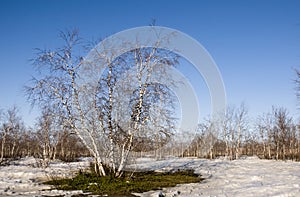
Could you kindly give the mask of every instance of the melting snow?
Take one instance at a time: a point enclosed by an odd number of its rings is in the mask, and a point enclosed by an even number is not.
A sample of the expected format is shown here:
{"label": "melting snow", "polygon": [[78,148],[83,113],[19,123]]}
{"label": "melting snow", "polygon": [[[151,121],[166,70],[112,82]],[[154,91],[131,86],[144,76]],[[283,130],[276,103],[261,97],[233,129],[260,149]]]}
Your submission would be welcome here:
{"label": "melting snow", "polygon": [[[146,170],[167,171],[181,169],[194,169],[196,173],[201,174],[205,179],[202,183],[184,184],[171,188],[167,188],[160,191],[151,191],[136,195],[144,197],[152,196],[157,197],[161,191],[166,197],[171,196],[216,196],[220,197],[235,196],[249,197],[278,196],[300,196],[300,162],[265,160],[261,160],[256,157],[248,157],[233,161],[229,161],[224,159],[210,160],[191,158],[170,158],[166,160],[157,161],[153,159],[142,158],[137,160],[137,163],[132,167],[141,170]],[[83,160],[79,162],[68,163],[58,162],[52,162],[49,167],[45,169],[37,167],[37,163],[35,159],[31,157],[12,162],[9,166],[0,166],[0,196],[55,196],[59,195],[70,196],[83,193],[82,191],[59,191],[53,189],[49,186],[41,184],[42,181],[48,180],[54,177],[68,177],[72,176],[80,169],[86,169],[89,165],[89,160]]]}
{"label": "melting snow", "polygon": [[[146,164],[136,164],[140,166],[138,167],[156,170],[160,168],[165,168],[171,166],[178,169],[184,168],[195,169],[195,172],[200,174],[207,179],[200,183],[179,185],[173,188],[164,189],[163,192],[166,197],[171,196],[212,196],[225,197],[230,196],[239,197],[239,196],[243,197],[288,196],[300,196],[300,162],[265,160],[261,160],[256,157],[248,157],[234,161],[222,160],[214,160],[192,159],[187,158],[170,160],[169,163],[159,161]],[[159,192],[155,191],[151,191],[140,194],[136,194],[144,197],[153,196],[157,197]]]}
{"label": "melting snow", "polygon": [[39,167],[39,161],[31,157],[28,158],[23,158],[23,159],[11,162],[10,165],[0,167],[0,196],[55,196],[60,195],[71,196],[75,194],[80,194],[84,192],[80,191],[61,191],[52,189],[51,186],[46,185],[42,184],[43,181],[52,180],[50,179],[61,177],[61,178],[66,177],[74,176],[74,173],[81,169],[86,169],[89,165],[88,161],[75,162],[71,163],[55,162],[51,162],[49,167],[44,169]]}

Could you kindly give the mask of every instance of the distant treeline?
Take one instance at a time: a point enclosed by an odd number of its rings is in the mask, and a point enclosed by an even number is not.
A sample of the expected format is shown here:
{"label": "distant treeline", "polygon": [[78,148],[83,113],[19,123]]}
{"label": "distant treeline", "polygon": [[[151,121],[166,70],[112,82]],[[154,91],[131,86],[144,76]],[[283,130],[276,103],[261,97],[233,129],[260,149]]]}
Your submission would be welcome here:
{"label": "distant treeline", "polygon": [[[195,137],[190,145],[183,144],[179,141],[171,142],[160,149],[149,152],[146,151],[149,144],[140,143],[139,148],[135,156],[146,156],[160,157],[171,156],[209,158],[226,157],[230,159],[237,159],[243,155],[256,155],[262,158],[269,159],[292,160],[300,161],[300,128],[289,115],[286,109],[282,108],[273,108],[272,112],[265,114],[257,119],[255,124],[250,125],[245,106],[228,109],[224,118],[211,120],[208,120],[200,124],[195,132],[191,132]],[[44,112],[37,120],[34,128],[26,128],[22,119],[19,115],[17,107],[14,107],[2,113],[0,129],[0,161],[3,162],[8,159],[12,159],[29,156],[42,159],[46,162],[57,159],[65,161],[73,161],[80,157],[90,156],[89,152],[77,137],[70,129],[61,127],[61,125],[57,125],[57,121],[53,121],[53,117]]]}

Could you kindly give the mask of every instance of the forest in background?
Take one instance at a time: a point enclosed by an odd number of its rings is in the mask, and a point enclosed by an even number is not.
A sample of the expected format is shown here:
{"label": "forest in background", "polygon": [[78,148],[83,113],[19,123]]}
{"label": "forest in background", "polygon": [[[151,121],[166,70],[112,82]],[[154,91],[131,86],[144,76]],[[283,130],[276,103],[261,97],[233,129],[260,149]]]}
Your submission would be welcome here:
{"label": "forest in background", "polygon": [[[258,117],[254,123],[249,120],[246,108],[242,105],[238,108],[232,108],[227,110],[226,118],[221,122],[208,120],[198,125],[197,131],[186,133],[186,135],[193,135],[194,139],[189,146],[179,141],[170,141],[167,145],[160,149],[147,152],[147,146],[143,147],[139,143],[139,151],[132,153],[134,156],[141,157],[148,156],[160,159],[170,156],[207,158],[212,159],[219,157],[226,157],[229,159],[237,159],[242,156],[249,156],[256,155],[263,159],[290,160],[300,161],[300,129],[298,124],[289,115],[287,110],[283,108],[273,108],[271,112]],[[59,125],[55,125],[52,117],[48,113],[43,113],[37,120],[34,128],[26,128],[16,106],[15,106],[6,111],[2,111],[1,115],[0,138],[0,145],[1,151],[0,160],[1,164],[5,164],[8,160],[31,156],[45,160],[45,166],[49,161],[57,159],[64,161],[76,161],[76,158],[90,156],[89,152],[76,135],[70,129],[66,128],[63,130],[59,129]]]}

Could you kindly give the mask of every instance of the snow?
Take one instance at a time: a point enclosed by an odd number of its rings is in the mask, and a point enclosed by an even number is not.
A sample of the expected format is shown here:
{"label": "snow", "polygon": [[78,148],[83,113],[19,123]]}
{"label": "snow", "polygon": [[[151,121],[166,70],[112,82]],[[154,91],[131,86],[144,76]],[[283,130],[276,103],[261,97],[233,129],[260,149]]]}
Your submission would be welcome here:
{"label": "snow", "polygon": [[[160,191],[151,191],[136,195],[144,197],[157,197],[161,191],[166,197],[175,196],[221,196],[241,196],[245,197],[274,196],[300,196],[300,162],[265,160],[261,160],[256,157],[245,157],[238,160],[230,161],[223,158],[214,160],[210,160],[193,158],[171,158],[164,160],[156,160],[149,158],[142,158],[137,160],[135,164],[129,167],[139,170],[171,171],[181,169],[194,169],[196,173],[200,174],[205,180],[199,183],[186,184],[178,185],[172,188],[166,188]],[[45,169],[39,167],[37,160],[31,157],[9,163],[10,165],[0,167],[0,196],[59,196],[57,195],[71,196],[75,194],[82,194],[82,191],[59,191],[54,189],[50,186],[41,184],[41,182],[57,177],[71,177],[80,169],[85,170],[89,165],[90,159],[83,159],[79,162],[65,163],[59,161],[51,162],[49,167]]]}
{"label": "snow", "polygon": [[83,161],[70,163],[66,163],[59,161],[50,163],[49,167],[44,169],[40,167],[40,161],[32,157],[24,158],[23,159],[11,162],[10,165],[0,167],[0,196],[54,196],[61,195],[70,196],[76,194],[80,194],[84,192],[80,191],[63,191],[55,190],[50,186],[42,184],[42,182],[56,178],[70,177],[74,175],[80,169],[86,169],[89,165],[89,161]]}
{"label": "snow", "polygon": [[[221,159],[214,160],[194,159],[185,158],[179,159],[174,159],[167,162],[159,161],[147,164],[143,163],[136,164],[141,168],[156,170],[170,170],[170,166],[174,169],[194,169],[196,173],[201,174],[206,179],[200,183],[187,184],[179,185],[173,188],[162,189],[165,196],[187,196],[191,197],[195,196],[212,196],[225,197],[229,196],[242,197],[286,196],[300,196],[300,162],[285,161],[261,160],[256,157],[248,157],[237,160],[231,161]],[[160,191],[151,191],[140,194],[135,194],[144,197],[153,196],[157,197]]]}

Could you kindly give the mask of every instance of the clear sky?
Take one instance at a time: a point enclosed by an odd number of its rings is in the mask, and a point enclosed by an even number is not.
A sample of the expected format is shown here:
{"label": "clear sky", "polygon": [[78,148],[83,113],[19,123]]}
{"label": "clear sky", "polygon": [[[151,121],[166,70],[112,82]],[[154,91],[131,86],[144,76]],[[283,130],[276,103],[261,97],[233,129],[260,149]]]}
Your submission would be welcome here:
{"label": "clear sky", "polygon": [[23,85],[28,82],[34,73],[29,60],[34,57],[34,48],[51,48],[59,46],[58,31],[76,27],[80,30],[81,36],[87,40],[102,38],[126,29],[150,24],[152,19],[156,19],[156,25],[170,27],[181,31],[191,36],[200,42],[209,52],[217,64],[222,75],[226,89],[228,103],[235,105],[245,102],[252,117],[270,111],[272,105],[286,107],[295,118],[299,116],[293,81],[296,76],[293,68],[300,68],[300,1],[294,0],[242,0],[231,1],[201,0],[190,1],[162,0],[139,0],[117,1],[111,0],[107,1],[83,0],[0,0],[0,108],[7,108],[15,104],[19,107],[28,126],[32,124],[35,113],[30,111],[22,90]]}

